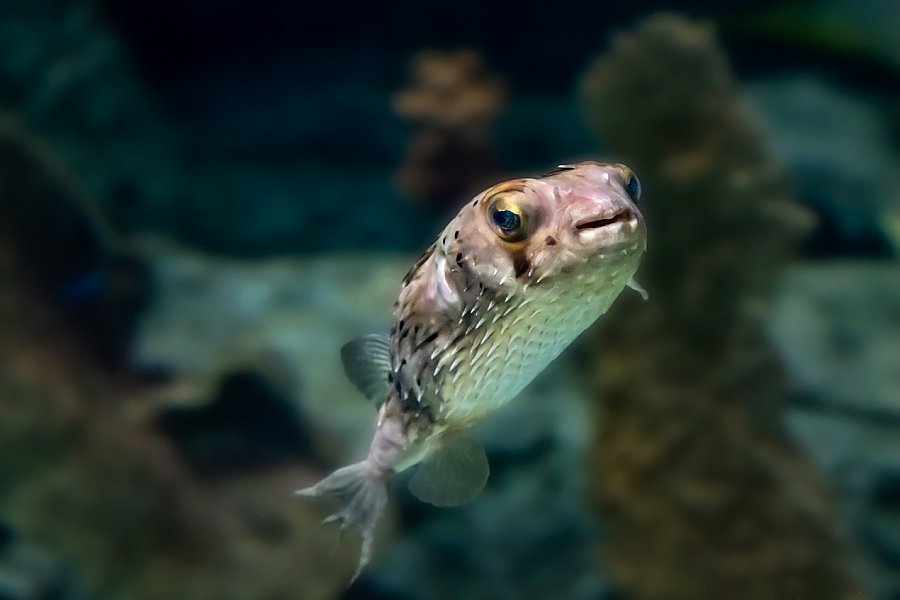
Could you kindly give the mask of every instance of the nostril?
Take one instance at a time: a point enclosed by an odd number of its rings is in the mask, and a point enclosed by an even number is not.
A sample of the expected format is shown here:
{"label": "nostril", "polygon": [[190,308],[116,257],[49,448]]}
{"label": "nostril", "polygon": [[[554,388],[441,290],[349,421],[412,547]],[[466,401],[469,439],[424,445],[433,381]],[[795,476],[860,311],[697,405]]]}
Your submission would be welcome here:
{"label": "nostril", "polygon": [[633,212],[629,209],[625,209],[610,217],[593,219],[582,221],[576,224],[576,229],[581,230],[599,228],[616,223],[629,221],[633,219]]}

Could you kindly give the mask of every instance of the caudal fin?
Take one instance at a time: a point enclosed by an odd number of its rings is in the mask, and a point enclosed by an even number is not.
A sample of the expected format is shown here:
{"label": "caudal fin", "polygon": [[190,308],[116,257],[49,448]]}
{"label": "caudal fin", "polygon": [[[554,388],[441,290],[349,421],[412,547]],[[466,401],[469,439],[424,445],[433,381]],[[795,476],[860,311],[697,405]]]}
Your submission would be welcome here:
{"label": "caudal fin", "polygon": [[356,525],[360,527],[362,542],[359,563],[350,583],[354,581],[368,562],[370,557],[375,527],[383,513],[387,502],[387,493],[384,480],[367,460],[337,470],[329,476],[313,486],[295,491],[295,495],[315,497],[328,496],[337,498],[339,502],[339,510],[326,518],[322,524],[339,521],[341,535],[351,526]]}

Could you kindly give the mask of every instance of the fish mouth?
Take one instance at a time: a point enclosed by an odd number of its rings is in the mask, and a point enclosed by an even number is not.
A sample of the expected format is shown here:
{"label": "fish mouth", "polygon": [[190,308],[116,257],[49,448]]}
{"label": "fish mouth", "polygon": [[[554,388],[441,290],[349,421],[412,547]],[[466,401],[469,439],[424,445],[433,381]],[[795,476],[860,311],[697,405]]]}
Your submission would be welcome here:
{"label": "fish mouth", "polygon": [[635,216],[632,210],[626,208],[609,217],[590,217],[580,221],[575,224],[575,229],[579,231],[602,228],[613,224],[629,222],[635,220]]}

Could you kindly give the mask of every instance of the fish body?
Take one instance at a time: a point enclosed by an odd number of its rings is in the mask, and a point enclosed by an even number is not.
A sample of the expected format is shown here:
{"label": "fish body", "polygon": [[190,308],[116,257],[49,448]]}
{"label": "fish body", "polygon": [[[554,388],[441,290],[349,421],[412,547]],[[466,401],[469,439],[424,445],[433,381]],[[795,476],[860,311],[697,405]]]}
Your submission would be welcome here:
{"label": "fish body", "polygon": [[346,345],[341,354],[348,376],[379,408],[370,454],[363,462],[340,469],[320,483],[296,493],[309,496],[332,495],[342,500],[342,509],[326,520],[339,520],[343,529],[356,523],[363,531],[363,548],[357,575],[368,560],[374,527],[386,503],[385,481],[396,473],[418,464],[409,486],[417,497],[437,505],[457,505],[477,495],[486,481],[489,469],[483,452],[464,432],[513,398],[608,308],[627,285],[643,291],[632,279],[646,248],[646,229],[637,204],[641,188],[633,172],[623,165],[587,162],[561,167],[542,177],[511,180],[489,188],[467,203],[403,279],[389,335],[367,335]]}

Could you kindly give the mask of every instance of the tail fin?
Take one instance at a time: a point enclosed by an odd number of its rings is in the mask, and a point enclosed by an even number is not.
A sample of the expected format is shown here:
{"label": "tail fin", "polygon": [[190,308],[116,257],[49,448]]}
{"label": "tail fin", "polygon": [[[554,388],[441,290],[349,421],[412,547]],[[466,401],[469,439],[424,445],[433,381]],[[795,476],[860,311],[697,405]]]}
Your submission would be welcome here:
{"label": "tail fin", "polygon": [[294,491],[295,495],[315,497],[327,496],[336,497],[339,502],[339,510],[325,519],[323,524],[340,520],[340,534],[353,525],[358,525],[361,531],[362,543],[360,558],[357,568],[350,582],[352,584],[369,561],[375,526],[382,515],[387,502],[387,493],[385,483],[379,471],[366,460],[358,463],[339,469],[315,485],[307,488]]}

